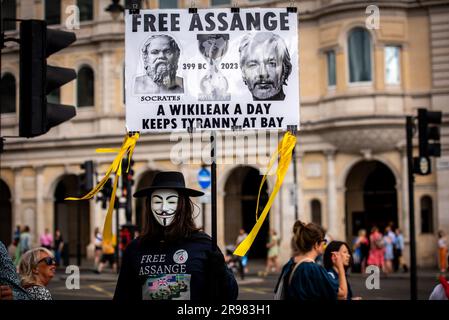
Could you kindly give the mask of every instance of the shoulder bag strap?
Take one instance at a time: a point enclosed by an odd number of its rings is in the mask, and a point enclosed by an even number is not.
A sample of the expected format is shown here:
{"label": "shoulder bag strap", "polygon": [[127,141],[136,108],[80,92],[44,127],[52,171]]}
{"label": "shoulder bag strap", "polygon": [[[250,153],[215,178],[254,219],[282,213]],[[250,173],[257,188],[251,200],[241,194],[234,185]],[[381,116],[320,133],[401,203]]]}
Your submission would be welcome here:
{"label": "shoulder bag strap", "polygon": [[300,260],[294,267],[289,277],[289,279],[288,284],[290,285],[294,274],[298,266],[302,263],[306,261],[313,262],[314,262],[314,260],[309,258],[305,258],[305,259]]}

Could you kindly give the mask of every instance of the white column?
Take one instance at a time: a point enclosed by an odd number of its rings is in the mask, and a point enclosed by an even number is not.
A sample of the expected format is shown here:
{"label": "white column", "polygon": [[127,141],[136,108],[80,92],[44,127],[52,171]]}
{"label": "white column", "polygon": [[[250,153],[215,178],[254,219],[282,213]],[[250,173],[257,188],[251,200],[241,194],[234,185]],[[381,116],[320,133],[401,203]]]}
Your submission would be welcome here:
{"label": "white column", "polygon": [[14,172],[14,197],[13,195],[14,201],[15,223],[15,225],[22,225],[24,220],[21,206],[22,204],[22,189],[23,191],[22,181],[21,168],[13,168]]}
{"label": "white column", "polygon": [[327,159],[327,193],[328,215],[328,232],[334,239],[341,237],[338,226],[339,218],[337,210],[337,190],[336,186],[335,165],[335,151],[333,150],[325,151]]}
{"label": "white column", "polygon": [[402,186],[402,203],[403,201],[402,210],[402,219],[399,223],[405,239],[408,241],[409,235],[409,206],[408,183],[408,178],[407,155],[405,147],[401,152],[402,164],[402,182],[401,180]]}
{"label": "white column", "polygon": [[43,172],[44,166],[38,166],[34,168],[36,177],[35,181],[35,185],[36,213],[36,220],[35,224],[36,228],[36,234],[37,236],[41,235],[46,227],[51,227],[47,225],[47,217],[45,216],[43,192],[44,190],[44,179]]}

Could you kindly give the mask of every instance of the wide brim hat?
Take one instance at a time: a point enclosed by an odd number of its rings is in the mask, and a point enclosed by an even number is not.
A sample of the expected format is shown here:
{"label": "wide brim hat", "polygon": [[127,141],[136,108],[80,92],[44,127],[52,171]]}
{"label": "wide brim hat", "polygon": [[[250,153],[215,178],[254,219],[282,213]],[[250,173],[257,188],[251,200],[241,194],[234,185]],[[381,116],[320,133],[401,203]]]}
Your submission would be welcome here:
{"label": "wide brim hat", "polygon": [[196,197],[204,195],[204,192],[198,190],[187,188],[185,186],[185,180],[183,175],[181,172],[169,171],[164,172],[158,172],[155,176],[151,185],[151,186],[143,188],[139,190],[132,195],[135,197],[146,197],[150,195],[154,190],[161,189],[173,189],[188,196],[192,197]]}

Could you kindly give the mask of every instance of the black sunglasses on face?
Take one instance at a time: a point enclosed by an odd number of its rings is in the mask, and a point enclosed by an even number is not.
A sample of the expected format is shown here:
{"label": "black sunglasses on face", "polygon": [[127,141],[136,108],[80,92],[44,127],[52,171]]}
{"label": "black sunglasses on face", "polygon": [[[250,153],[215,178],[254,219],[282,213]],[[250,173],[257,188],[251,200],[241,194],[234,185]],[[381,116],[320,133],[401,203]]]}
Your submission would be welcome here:
{"label": "black sunglasses on face", "polygon": [[47,256],[49,257],[46,257],[38,261],[37,264],[42,263],[40,262],[44,262],[49,266],[55,264],[56,264],[55,258],[51,257]]}

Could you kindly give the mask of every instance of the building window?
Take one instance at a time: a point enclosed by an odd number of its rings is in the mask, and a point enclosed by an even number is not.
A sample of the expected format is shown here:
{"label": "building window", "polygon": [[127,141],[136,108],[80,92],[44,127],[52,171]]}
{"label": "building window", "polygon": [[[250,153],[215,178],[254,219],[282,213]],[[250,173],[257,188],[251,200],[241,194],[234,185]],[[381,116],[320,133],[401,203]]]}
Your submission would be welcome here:
{"label": "building window", "polygon": [[432,198],[429,196],[423,196],[421,199],[421,233],[433,233],[434,230],[433,225],[433,207]]}
{"label": "building window", "polygon": [[229,0],[211,0],[211,2],[212,6],[227,5],[231,4],[231,1]]}
{"label": "building window", "polygon": [[45,3],[45,19],[48,25],[60,24],[61,22],[61,0],[46,0]]}
{"label": "building window", "polygon": [[16,84],[15,77],[10,73],[5,73],[1,78],[1,86],[0,84],[1,90],[1,114],[8,113],[12,113],[16,112]]}
{"label": "building window", "polygon": [[357,82],[370,81],[372,80],[371,69],[371,45],[370,34],[365,29],[358,27],[351,30],[349,34],[348,41],[349,70],[350,76],[350,82]]}
{"label": "building window", "polygon": [[[16,19],[16,1],[14,0],[2,0],[1,2],[2,16],[3,19]],[[3,21],[3,30],[5,31],[16,30],[16,22],[12,21]]]}
{"label": "building window", "polygon": [[386,46],[384,51],[385,57],[385,83],[387,84],[396,85],[400,84],[400,48],[397,46]]}
{"label": "building window", "polygon": [[328,86],[335,86],[336,84],[336,70],[335,51],[333,50],[326,52],[327,62],[327,72]]}
{"label": "building window", "polygon": [[93,1],[91,0],[77,0],[77,4],[79,9],[79,14],[80,21],[89,21],[93,20]]}
{"label": "building window", "polygon": [[318,224],[318,225],[322,225],[321,203],[319,200],[318,200],[315,199],[311,201],[311,218],[312,222]]}
{"label": "building window", "polygon": [[159,3],[159,8],[162,9],[167,9],[178,8],[178,0],[160,0]]}
{"label": "building window", "polygon": [[78,107],[94,106],[94,73],[91,67],[87,66],[82,66],[78,72],[77,81],[77,103]]}

